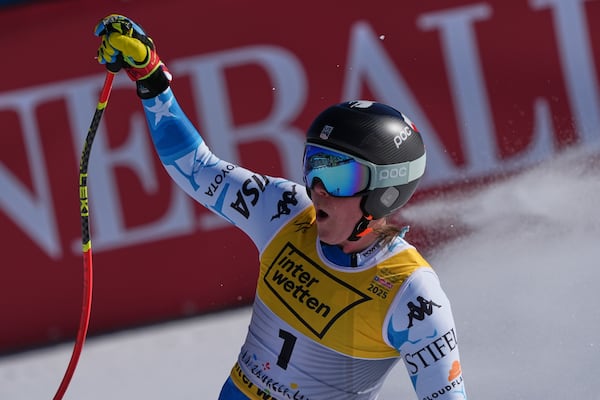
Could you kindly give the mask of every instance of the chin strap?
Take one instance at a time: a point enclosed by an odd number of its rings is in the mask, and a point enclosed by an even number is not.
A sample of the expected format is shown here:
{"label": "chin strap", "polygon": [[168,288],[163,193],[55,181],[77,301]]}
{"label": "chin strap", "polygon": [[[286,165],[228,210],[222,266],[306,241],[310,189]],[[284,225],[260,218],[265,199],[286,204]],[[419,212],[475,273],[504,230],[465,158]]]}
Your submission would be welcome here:
{"label": "chin strap", "polygon": [[370,221],[373,220],[373,216],[369,215],[363,215],[356,224],[351,234],[347,240],[352,241],[356,241],[360,239],[369,233],[373,231],[373,229],[368,227]]}

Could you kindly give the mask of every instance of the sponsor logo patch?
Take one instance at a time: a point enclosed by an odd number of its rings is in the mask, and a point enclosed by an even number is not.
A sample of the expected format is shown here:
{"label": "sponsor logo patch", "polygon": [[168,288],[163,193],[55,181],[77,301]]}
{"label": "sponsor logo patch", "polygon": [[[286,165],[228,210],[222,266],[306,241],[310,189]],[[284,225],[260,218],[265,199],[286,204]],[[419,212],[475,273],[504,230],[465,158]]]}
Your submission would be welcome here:
{"label": "sponsor logo patch", "polygon": [[305,326],[319,338],[323,338],[334,322],[351,309],[364,302],[371,300],[370,297],[332,275],[288,242],[269,267],[263,278],[266,285],[281,303]]}

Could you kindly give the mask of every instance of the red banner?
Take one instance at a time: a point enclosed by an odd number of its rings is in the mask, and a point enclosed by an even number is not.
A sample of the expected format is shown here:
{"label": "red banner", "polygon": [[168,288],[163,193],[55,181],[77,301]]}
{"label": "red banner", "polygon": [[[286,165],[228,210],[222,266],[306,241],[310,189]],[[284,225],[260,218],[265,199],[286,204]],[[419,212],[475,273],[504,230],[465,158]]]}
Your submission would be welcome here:
{"label": "red banner", "polygon": [[[261,172],[300,179],[300,161],[304,130],[316,114],[329,105],[346,99],[369,98],[388,103],[408,114],[423,133],[428,149],[428,169],[421,190],[450,186],[531,166],[575,142],[600,150],[600,95],[599,91],[600,31],[600,1],[573,0],[396,2],[392,1],[300,2],[214,2],[207,4],[190,0],[127,2],[56,1],[5,9],[0,15],[0,46],[3,63],[0,97],[0,232],[2,242],[0,351],[9,351],[75,337],[81,305],[82,267],[78,205],[78,163],[83,141],[95,107],[104,72],[94,58],[98,42],[92,29],[100,18],[114,11],[132,17],[148,31],[175,78],[173,86],[180,103],[217,155]],[[155,156],[132,81],[119,75],[92,150],[89,179],[94,272],[94,298],[90,332],[97,333],[246,304],[253,299],[258,254],[244,236],[196,204],[173,185]]]}

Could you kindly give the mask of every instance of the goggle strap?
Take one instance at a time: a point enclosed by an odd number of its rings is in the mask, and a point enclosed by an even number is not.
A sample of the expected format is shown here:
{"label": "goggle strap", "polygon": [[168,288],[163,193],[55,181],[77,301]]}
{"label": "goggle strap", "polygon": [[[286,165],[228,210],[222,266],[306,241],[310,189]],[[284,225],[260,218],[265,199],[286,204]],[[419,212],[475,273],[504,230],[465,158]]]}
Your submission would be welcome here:
{"label": "goggle strap", "polygon": [[375,174],[369,188],[370,189],[395,186],[406,184],[411,182],[423,176],[425,170],[426,160],[426,154],[424,153],[423,155],[415,160],[407,162],[387,165],[377,165],[373,164],[375,170]]}

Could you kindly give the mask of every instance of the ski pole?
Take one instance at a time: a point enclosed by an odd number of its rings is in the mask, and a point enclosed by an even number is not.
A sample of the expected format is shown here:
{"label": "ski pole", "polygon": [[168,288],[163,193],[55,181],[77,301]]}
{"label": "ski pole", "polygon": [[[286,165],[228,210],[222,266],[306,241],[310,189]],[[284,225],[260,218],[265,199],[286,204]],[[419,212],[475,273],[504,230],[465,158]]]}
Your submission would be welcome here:
{"label": "ski pole", "polygon": [[73,376],[87,335],[91,310],[93,280],[92,257],[92,251],[89,224],[89,212],[87,179],[89,159],[92,145],[103,113],[107,105],[110,94],[115,73],[107,72],[103,86],[101,90],[98,103],[86,136],[80,160],[79,173],[79,191],[82,238],[83,264],[84,269],[83,280],[83,295],[82,308],[79,327],[71,358],[62,380],[53,400],[60,400],[62,399]]}

